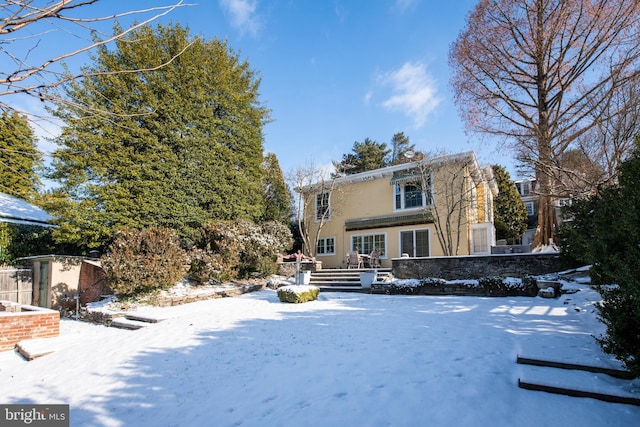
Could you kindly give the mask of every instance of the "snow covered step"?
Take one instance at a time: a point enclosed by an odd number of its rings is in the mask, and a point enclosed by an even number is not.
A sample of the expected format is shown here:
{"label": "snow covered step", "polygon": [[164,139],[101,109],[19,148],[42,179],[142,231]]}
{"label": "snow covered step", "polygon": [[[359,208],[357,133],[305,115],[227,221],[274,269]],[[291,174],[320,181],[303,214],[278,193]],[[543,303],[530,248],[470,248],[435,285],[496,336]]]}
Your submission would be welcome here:
{"label": "snow covered step", "polygon": [[521,364],[538,366],[571,370],[578,370],[596,373],[603,373],[616,378],[625,379],[629,380],[634,378],[630,372],[626,370],[610,366],[599,365],[593,364],[573,363],[557,360],[553,360],[549,358],[531,357],[527,357],[517,356],[517,363]]}
{"label": "snow covered step", "polygon": [[16,351],[25,359],[29,361],[54,352],[72,345],[76,344],[82,340],[82,337],[74,336],[56,336],[58,337],[40,338],[35,338],[23,340],[16,344]]}
{"label": "snow covered step", "polygon": [[126,313],[125,318],[130,320],[149,323],[157,323],[166,320],[166,318],[164,317],[159,317],[147,314],[142,314],[138,313],[136,314],[127,314]]}
{"label": "snow covered step", "polygon": [[[623,379],[609,375],[611,369],[598,366],[592,366],[555,362],[554,365],[559,364],[571,367],[562,367],[529,363],[522,364],[522,358],[518,357],[521,366],[518,382],[518,387],[529,390],[542,391],[576,397],[586,397],[609,402],[635,405],[640,407],[640,380]],[[536,363],[541,361],[533,359]]]}
{"label": "snow covered step", "polygon": [[112,320],[110,326],[122,329],[126,329],[135,330],[140,329],[147,326],[152,323],[135,320],[132,320],[124,317],[120,317]]}
{"label": "snow covered step", "polygon": [[518,387],[530,390],[541,391],[575,397],[585,397],[613,403],[620,403],[640,406],[640,395],[636,395],[618,390],[612,390],[608,392],[590,388],[584,385],[570,386],[551,382],[541,381],[537,379],[518,378]]}

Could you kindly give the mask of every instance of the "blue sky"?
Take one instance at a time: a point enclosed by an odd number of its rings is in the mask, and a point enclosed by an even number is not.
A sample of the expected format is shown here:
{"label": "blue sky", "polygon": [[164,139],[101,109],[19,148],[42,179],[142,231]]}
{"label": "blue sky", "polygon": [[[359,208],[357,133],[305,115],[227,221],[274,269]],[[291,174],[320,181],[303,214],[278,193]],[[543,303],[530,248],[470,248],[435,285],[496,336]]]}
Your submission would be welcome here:
{"label": "blue sky", "polygon": [[[260,89],[261,99],[272,112],[273,121],[264,128],[264,151],[275,153],[285,174],[307,164],[326,165],[350,152],[355,142],[367,138],[388,144],[396,132],[404,132],[418,150],[456,152],[474,150],[481,163],[504,165],[516,178],[511,154],[493,144],[479,142],[479,137],[467,136],[454,104],[449,82],[448,54],[450,46],[464,26],[465,19],[476,0],[289,0],[199,0],[200,4],[178,8],[160,20],[189,26],[192,34],[227,39],[231,47],[258,72],[262,80]],[[111,13],[169,4],[172,0],[138,0],[134,2],[104,1],[86,8],[86,13]]]}

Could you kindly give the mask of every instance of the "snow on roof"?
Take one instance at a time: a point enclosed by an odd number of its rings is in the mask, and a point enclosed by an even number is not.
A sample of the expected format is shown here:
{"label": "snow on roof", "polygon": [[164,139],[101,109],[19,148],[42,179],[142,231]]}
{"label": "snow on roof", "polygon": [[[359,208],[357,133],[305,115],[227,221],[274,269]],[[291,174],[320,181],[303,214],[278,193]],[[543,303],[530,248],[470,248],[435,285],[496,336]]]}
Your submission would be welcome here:
{"label": "snow on roof", "polygon": [[7,222],[30,225],[53,226],[47,222],[51,221],[51,216],[44,210],[27,202],[3,193],[0,193],[0,222]]}

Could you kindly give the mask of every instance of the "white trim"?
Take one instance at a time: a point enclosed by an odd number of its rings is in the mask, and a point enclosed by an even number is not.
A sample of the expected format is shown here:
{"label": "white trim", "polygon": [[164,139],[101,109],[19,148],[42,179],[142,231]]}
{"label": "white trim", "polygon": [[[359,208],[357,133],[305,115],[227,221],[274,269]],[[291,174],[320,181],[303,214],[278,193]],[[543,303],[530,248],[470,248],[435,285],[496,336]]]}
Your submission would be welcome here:
{"label": "white trim", "polygon": [[[480,223],[476,224],[472,224],[470,227],[470,233],[471,255],[487,255],[491,254],[491,246],[495,246],[495,233],[491,233],[493,225],[492,223]],[[484,231],[484,236],[482,236],[486,238],[486,251],[475,251],[475,239],[474,232],[480,230]]]}
{"label": "white trim", "polygon": [[[387,232],[371,232],[367,233],[356,233],[348,234],[348,244],[351,252],[357,250],[353,246],[353,237],[376,236],[380,235],[384,236],[384,248],[379,248],[377,247],[373,248],[381,252],[380,259],[388,259],[388,237]],[[365,254],[361,251],[362,248],[357,252]]]}
{"label": "white trim", "polygon": [[[335,256],[336,254],[336,246],[337,238],[334,236],[328,236],[326,237],[320,237],[318,238],[318,242],[316,242],[315,255],[316,257],[331,256]],[[333,252],[318,253],[318,244],[320,240],[324,240],[325,242],[324,247],[326,250],[326,240],[329,239],[333,239]]]}
{"label": "white trim", "polygon": [[[394,172],[415,169],[418,165],[427,163],[430,167],[436,169],[442,164],[446,164],[448,162],[465,160],[473,163],[474,167],[472,173],[475,179],[480,171],[474,151],[468,151],[451,155],[446,155],[421,161],[410,162],[406,163],[354,174],[343,176],[338,178],[334,181],[335,185],[344,185],[373,180],[393,177]],[[313,191],[317,192],[322,184],[318,183],[311,184],[295,188],[295,191],[306,193]]]}
{"label": "white trim", "polygon": [[413,243],[414,245],[412,254],[407,254],[411,257],[415,257],[416,232],[421,231],[426,231],[427,233],[428,254],[420,257],[420,258],[431,257],[432,249],[432,234],[430,228],[411,228],[398,231],[398,247],[399,257],[402,257],[402,232],[412,232]]}

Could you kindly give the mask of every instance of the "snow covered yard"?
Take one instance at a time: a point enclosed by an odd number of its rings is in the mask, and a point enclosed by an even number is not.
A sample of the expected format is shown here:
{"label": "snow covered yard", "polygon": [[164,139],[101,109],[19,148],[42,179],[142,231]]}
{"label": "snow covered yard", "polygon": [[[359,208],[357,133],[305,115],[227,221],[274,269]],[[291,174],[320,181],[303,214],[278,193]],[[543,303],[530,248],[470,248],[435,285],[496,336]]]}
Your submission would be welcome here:
{"label": "snow covered yard", "polygon": [[133,332],[67,320],[62,321],[57,351],[27,363],[13,352],[0,353],[0,389],[2,403],[70,404],[72,426],[339,426],[486,426],[627,426],[640,424],[640,407],[519,389],[518,378],[546,378],[561,383],[640,396],[640,382],[614,379],[605,375],[516,364],[517,355],[619,366],[611,357],[602,353],[592,336],[604,332],[592,305],[600,296],[584,285],[575,284],[581,291],[554,299],[523,297],[502,298],[399,296],[322,292],[316,301],[300,304],[281,303],[274,289],[166,308],[141,307],[138,312],[168,319]]}

